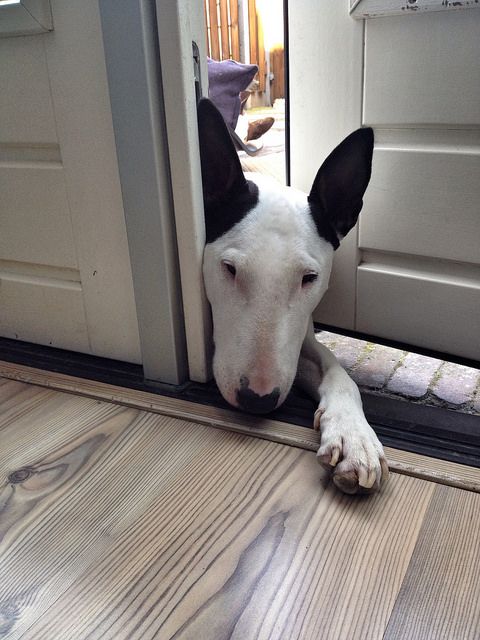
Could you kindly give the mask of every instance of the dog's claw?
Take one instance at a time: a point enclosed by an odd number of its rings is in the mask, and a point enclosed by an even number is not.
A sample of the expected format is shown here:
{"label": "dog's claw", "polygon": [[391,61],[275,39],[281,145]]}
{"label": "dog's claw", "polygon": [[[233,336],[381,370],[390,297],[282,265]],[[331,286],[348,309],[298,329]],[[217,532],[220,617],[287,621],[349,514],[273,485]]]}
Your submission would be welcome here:
{"label": "dog's claw", "polygon": [[318,450],[317,455],[317,459],[320,464],[328,469],[336,466],[340,458],[341,451],[339,447],[332,447],[328,446],[326,447],[322,447]]}
{"label": "dog's claw", "polygon": [[358,483],[360,487],[364,488],[369,489],[373,487],[376,481],[379,470],[381,476],[381,469],[368,469],[361,466],[358,473]]}
{"label": "dog's claw", "polygon": [[[372,493],[379,490],[381,485],[389,478],[388,466],[384,455],[382,446],[375,434],[363,417],[356,423],[350,424],[350,428],[346,429],[344,425],[348,420],[336,420],[330,415],[323,420],[322,443],[317,453],[317,459],[322,466],[333,469],[332,479],[335,485],[342,491],[348,494],[363,493]],[[321,410],[320,415],[326,412]]]}
{"label": "dog's claw", "polygon": [[321,417],[323,414],[325,410],[324,408],[319,406],[315,412],[314,417],[314,430],[316,431],[320,431],[320,423]]}
{"label": "dog's claw", "polygon": [[342,472],[334,472],[333,477],[333,481],[336,486],[343,492],[348,494],[352,494],[359,493],[362,491],[358,482],[358,477],[356,472],[352,468],[351,470]]}
{"label": "dog's claw", "polygon": [[329,463],[331,467],[335,467],[337,464],[340,458],[340,452],[339,448],[334,448],[332,453],[331,458]]}
{"label": "dog's claw", "polygon": [[383,474],[381,465],[374,469],[369,470],[362,466],[357,469],[353,468],[350,464],[340,463],[335,470],[332,478],[334,483],[339,489],[348,494],[368,494],[373,493],[379,490],[381,485],[385,482],[388,476]]}

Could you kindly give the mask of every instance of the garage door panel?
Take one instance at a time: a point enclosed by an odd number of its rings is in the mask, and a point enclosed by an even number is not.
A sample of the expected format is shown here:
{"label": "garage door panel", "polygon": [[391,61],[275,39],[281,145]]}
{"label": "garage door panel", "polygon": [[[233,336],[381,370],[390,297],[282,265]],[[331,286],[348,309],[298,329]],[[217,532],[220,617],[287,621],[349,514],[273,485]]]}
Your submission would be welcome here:
{"label": "garage door panel", "polygon": [[466,152],[440,150],[436,148],[415,149],[381,148],[375,150],[372,179],[366,194],[364,209],[360,217],[359,243],[361,248],[421,255],[458,261],[480,263],[480,245],[478,232],[480,216],[480,156],[473,150]]}

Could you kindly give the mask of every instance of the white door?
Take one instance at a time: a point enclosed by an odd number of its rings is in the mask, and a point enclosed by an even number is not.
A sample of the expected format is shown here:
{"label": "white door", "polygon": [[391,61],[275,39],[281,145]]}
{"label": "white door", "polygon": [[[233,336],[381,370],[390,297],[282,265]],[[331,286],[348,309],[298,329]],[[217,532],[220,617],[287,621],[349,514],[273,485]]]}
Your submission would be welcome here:
{"label": "white door", "polygon": [[[351,3],[357,15],[368,14],[372,4],[380,13],[385,9],[385,16],[358,20],[349,15],[348,2],[313,3],[307,0],[289,3],[289,33],[292,184],[308,191],[319,164],[348,132],[363,124],[375,128],[375,147],[372,177],[359,222],[338,251],[329,291],[314,316],[323,323],[470,358],[480,358],[480,64],[480,10],[405,11],[400,3],[363,0]],[[401,15],[387,15],[395,5]]]}
{"label": "white door", "polygon": [[[75,1],[51,0],[54,31],[48,33],[16,37],[0,33],[0,335],[6,337],[134,362],[141,362],[138,328],[113,132],[98,5],[95,0]],[[9,9],[0,5],[0,23]]]}

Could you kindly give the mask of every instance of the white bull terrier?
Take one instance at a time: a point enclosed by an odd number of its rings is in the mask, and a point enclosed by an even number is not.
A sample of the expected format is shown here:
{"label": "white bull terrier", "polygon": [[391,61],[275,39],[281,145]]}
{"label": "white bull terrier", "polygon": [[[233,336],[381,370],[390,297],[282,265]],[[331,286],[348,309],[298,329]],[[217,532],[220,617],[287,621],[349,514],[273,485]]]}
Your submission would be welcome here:
{"label": "white bull terrier", "polygon": [[355,224],[363,204],[362,198],[370,178],[374,135],[370,128],[359,129],[346,138],[329,156],[318,171],[309,196],[260,174],[244,173],[222,116],[209,100],[203,98],[198,105],[199,133],[206,225],[206,241],[203,270],[207,296],[212,308],[215,350],[213,364],[214,376],[224,398],[233,406],[255,413],[269,413],[283,402],[295,381],[320,403],[314,417],[314,428],[321,431],[321,445],[317,454],[319,462],[333,470],[333,482],[346,493],[374,492],[389,475],[381,444],[364,416],[358,388],[330,351],[316,340],[311,315],[327,289],[334,251],[341,240]]}

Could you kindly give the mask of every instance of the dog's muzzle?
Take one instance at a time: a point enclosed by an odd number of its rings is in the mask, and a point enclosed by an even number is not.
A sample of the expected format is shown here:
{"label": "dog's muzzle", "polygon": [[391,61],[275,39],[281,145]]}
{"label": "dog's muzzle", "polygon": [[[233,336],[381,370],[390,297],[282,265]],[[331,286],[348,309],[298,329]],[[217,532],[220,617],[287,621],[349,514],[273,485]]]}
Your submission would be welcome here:
{"label": "dog's muzzle", "polygon": [[265,395],[260,395],[249,388],[249,381],[246,376],[242,376],[240,380],[240,388],[236,390],[236,398],[239,405],[243,409],[252,413],[268,413],[274,410],[277,406],[280,395],[280,391],[279,387],[275,387],[272,392]]}

